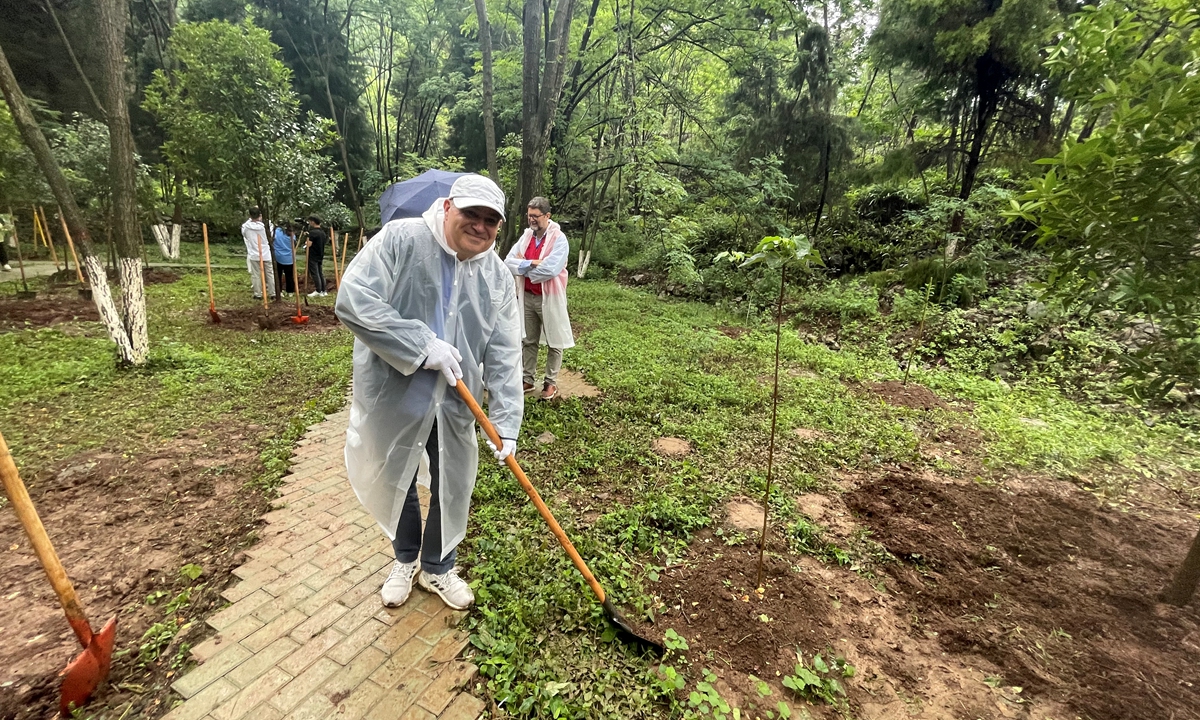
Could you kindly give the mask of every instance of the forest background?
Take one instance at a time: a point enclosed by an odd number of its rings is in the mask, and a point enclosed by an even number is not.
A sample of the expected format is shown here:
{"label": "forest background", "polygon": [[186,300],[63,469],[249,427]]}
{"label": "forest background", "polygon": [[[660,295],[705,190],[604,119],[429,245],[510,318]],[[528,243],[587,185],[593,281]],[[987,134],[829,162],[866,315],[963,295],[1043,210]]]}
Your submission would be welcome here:
{"label": "forest background", "polygon": [[[779,280],[770,267],[746,273],[712,261],[722,252],[748,248],[765,235],[811,235],[826,268],[808,280],[855,277],[832,301],[840,320],[864,303],[927,317],[931,335],[916,357],[1001,376],[1030,370],[1085,392],[1128,394],[1177,406],[1194,400],[1198,369],[1196,244],[1200,215],[1196,144],[1200,133],[1197,16],[1182,0],[1089,3],[881,0],[824,3],[601,1],[436,3],[417,0],[136,0],[116,4],[129,14],[124,36],[129,124],[136,148],[139,223],[206,221],[217,231],[232,232],[250,204],[262,204],[270,218],[320,214],[338,227],[378,227],[377,197],[387,185],[432,167],[485,172],[499,178],[516,212],[536,193],[549,197],[570,238],[577,275],[620,272],[673,294],[764,308]],[[86,2],[17,0],[5,6],[0,43],[86,214],[97,227],[112,225],[101,45],[88,39],[96,18]],[[53,197],[5,108],[0,108],[0,206],[52,205]],[[519,232],[515,221],[505,229],[502,251]]]}

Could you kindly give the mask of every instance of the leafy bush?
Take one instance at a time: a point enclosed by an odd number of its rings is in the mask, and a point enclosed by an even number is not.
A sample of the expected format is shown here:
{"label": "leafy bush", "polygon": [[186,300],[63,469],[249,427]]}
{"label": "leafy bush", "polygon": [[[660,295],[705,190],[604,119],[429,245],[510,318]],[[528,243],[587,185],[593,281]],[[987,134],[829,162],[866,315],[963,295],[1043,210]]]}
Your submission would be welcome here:
{"label": "leafy bush", "polygon": [[902,276],[905,287],[911,290],[920,290],[928,286],[932,286],[931,301],[945,305],[972,306],[987,290],[987,264],[979,254],[972,254],[947,262],[944,255],[912,261],[905,269]]}
{"label": "leafy bush", "polygon": [[819,288],[805,289],[792,305],[798,310],[813,316],[835,318],[844,323],[854,320],[866,320],[879,318],[879,297],[876,288],[856,282],[838,282],[834,281]]}

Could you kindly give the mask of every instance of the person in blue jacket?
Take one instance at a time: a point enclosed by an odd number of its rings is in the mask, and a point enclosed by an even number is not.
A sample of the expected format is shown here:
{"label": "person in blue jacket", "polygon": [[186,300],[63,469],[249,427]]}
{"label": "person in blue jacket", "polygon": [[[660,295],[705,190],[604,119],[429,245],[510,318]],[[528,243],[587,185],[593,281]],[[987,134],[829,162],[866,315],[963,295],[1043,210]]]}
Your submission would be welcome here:
{"label": "person in blue jacket", "polygon": [[294,254],[293,249],[294,231],[289,222],[275,227],[273,239],[273,248],[275,256],[276,280],[277,286],[281,288],[285,296],[295,292],[294,277]]}

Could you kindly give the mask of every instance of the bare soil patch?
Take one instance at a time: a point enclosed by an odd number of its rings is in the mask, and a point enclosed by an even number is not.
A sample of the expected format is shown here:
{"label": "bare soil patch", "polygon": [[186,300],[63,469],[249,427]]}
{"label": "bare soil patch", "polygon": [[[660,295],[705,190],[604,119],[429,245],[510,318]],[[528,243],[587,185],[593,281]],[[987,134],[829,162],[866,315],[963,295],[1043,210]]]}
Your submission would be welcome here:
{"label": "bare soil patch", "polygon": [[[687,640],[689,666],[710,668],[718,677],[715,687],[731,705],[743,708],[743,717],[763,716],[783,699],[794,709],[802,707],[814,718],[829,719],[848,717],[831,706],[809,704],[781,684],[784,677],[793,673],[799,651],[811,668],[813,654],[843,657],[856,668],[855,677],[843,681],[852,717],[867,720],[910,718],[965,719],[1009,717],[1031,718],[1029,712],[1004,716],[998,711],[1007,690],[993,689],[982,681],[996,670],[985,661],[978,664],[946,659],[939,645],[913,628],[900,600],[875,590],[866,580],[846,570],[826,567],[812,558],[793,555],[779,541],[769,542],[761,594],[756,590],[757,545],[751,541],[730,548],[706,531],[695,536],[685,566],[668,570],[655,589],[664,605],[654,625],[659,637],[670,627]],[[753,677],[768,683],[772,695],[761,698]],[[1019,701],[1011,707],[1022,711]]]}
{"label": "bare soil patch", "polygon": [[[171,661],[182,642],[194,640],[203,630],[202,618],[221,602],[218,594],[230,572],[242,561],[240,549],[248,545],[268,502],[261,493],[245,486],[261,466],[256,449],[259,439],[221,429],[196,430],[132,459],[106,449],[78,455],[37,477],[25,477],[32,498],[94,627],[116,614],[118,621],[117,653],[104,699],[109,708],[133,702],[132,718],[162,713],[154,709],[170,698]],[[58,674],[80,649],[66,622],[54,594],[13,512],[0,512],[0,537],[6,538],[0,560],[0,631],[11,640],[0,647],[0,719],[50,718],[57,710]],[[181,579],[179,569],[190,562],[204,570],[189,603],[177,613],[181,622],[195,621],[189,630],[176,637],[161,659],[139,667],[141,636],[152,624],[164,620],[163,605],[191,582]],[[164,593],[153,606],[146,603],[148,594]]]}
{"label": "bare soil patch", "polygon": [[745,327],[729,326],[724,326],[718,326],[717,329],[720,333],[732,339],[737,339],[749,331]]}
{"label": "bare soil patch", "polygon": [[95,304],[76,295],[64,293],[48,294],[44,293],[33,299],[21,300],[10,297],[0,298],[0,328],[9,329],[16,329],[24,327],[44,327],[67,322],[82,321],[99,321],[99,317]]}
{"label": "bare soil patch", "polygon": [[170,269],[153,267],[145,267],[143,270],[143,280],[145,284],[168,284],[176,282],[180,279],[180,274]]}
{"label": "bare soil patch", "polygon": [[872,480],[846,496],[847,503],[886,548],[903,561],[886,568],[908,608],[925,632],[935,633],[944,651],[979,657],[997,666],[1004,685],[1023,686],[1025,696],[1061,703],[1086,718],[1195,717],[1200,710],[1200,686],[1194,671],[1200,663],[1200,610],[1195,602],[1182,610],[1153,601],[1185,554],[1195,526],[1186,513],[1155,508],[1154,518],[1106,509],[1090,495],[1068,484],[1050,481],[1027,482],[1018,492],[896,473]]}
{"label": "bare soil patch", "polygon": [[[1195,602],[1183,610],[1153,600],[1186,553],[1195,524],[1186,509],[1152,508],[1154,514],[1111,510],[1071,483],[1028,477],[1011,488],[991,487],[925,473],[890,471],[852,480],[849,491],[834,498],[810,493],[797,499],[798,509],[830,530],[829,538],[840,544],[861,525],[898,560],[879,565],[874,579],[791,552],[777,529],[770,536],[762,593],[757,589],[755,541],[736,543],[705,530],[695,536],[683,564],[667,569],[652,590],[661,603],[651,634],[661,637],[669,627],[687,640],[691,682],[703,666],[718,674],[717,690],[733,705],[760,712],[784,698],[795,708],[806,703],[781,685],[801,653],[809,663],[814,653],[844,656],[858,671],[845,682],[849,715],[862,720],[925,718],[968,720],[987,718],[1118,720],[1196,717],[1200,704],[1200,685],[1193,670],[1200,664],[1200,606]],[[730,525],[736,512],[758,507],[747,498],[734,498],[726,508]],[[805,707],[814,718],[844,718],[840,711],[823,705]],[[761,699],[751,675],[768,683],[773,695]]]}
{"label": "bare soil patch", "polygon": [[680,458],[689,455],[692,451],[691,444],[686,440],[680,438],[670,437],[656,438],[652,443],[652,449],[660,455],[670,458]]}
{"label": "bare soil patch", "polygon": [[947,410],[951,407],[930,390],[922,386],[912,383],[906,385],[899,381],[888,381],[876,383],[868,383],[866,387],[889,404],[898,406],[927,411],[935,409]]}
{"label": "bare soil patch", "polygon": [[[216,308],[222,322],[214,326],[224,329],[243,331],[275,330],[297,332],[327,332],[341,326],[332,307],[324,305],[301,305],[301,314],[310,317],[306,323],[296,323],[291,320],[296,314],[294,302],[271,302],[269,310],[264,310],[261,305],[254,307]],[[202,312],[207,316],[207,307]]]}
{"label": "bare soil patch", "polygon": [[743,532],[760,531],[762,526],[763,509],[761,505],[745,497],[735,497],[730,500],[726,506],[727,516],[727,523],[734,528]]}

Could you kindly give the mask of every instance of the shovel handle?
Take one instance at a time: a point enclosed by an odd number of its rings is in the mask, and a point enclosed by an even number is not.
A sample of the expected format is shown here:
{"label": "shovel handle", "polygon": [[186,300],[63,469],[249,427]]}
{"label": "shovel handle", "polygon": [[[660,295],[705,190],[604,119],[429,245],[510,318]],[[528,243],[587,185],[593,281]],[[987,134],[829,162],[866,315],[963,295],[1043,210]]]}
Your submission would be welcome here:
{"label": "shovel handle", "polygon": [[202,232],[205,255],[207,279],[210,298],[210,310],[215,311],[215,296],[213,286],[207,227],[207,223],[202,223]]}
{"label": "shovel handle", "polygon": [[[606,599],[605,591],[594,576],[523,471],[513,455],[509,455],[505,460],[507,466],[512,472],[575,566],[587,582],[602,605]],[[455,386],[461,398],[467,405],[487,436],[497,448],[501,447],[502,440],[486,415],[460,378]]]}
{"label": "shovel handle", "polygon": [[4,437],[0,433],[0,479],[23,527],[58,597],[69,622],[81,644],[86,648],[91,641],[92,631],[77,596],[73,586],[66,574],[32,502],[25,486],[20,477]]}

